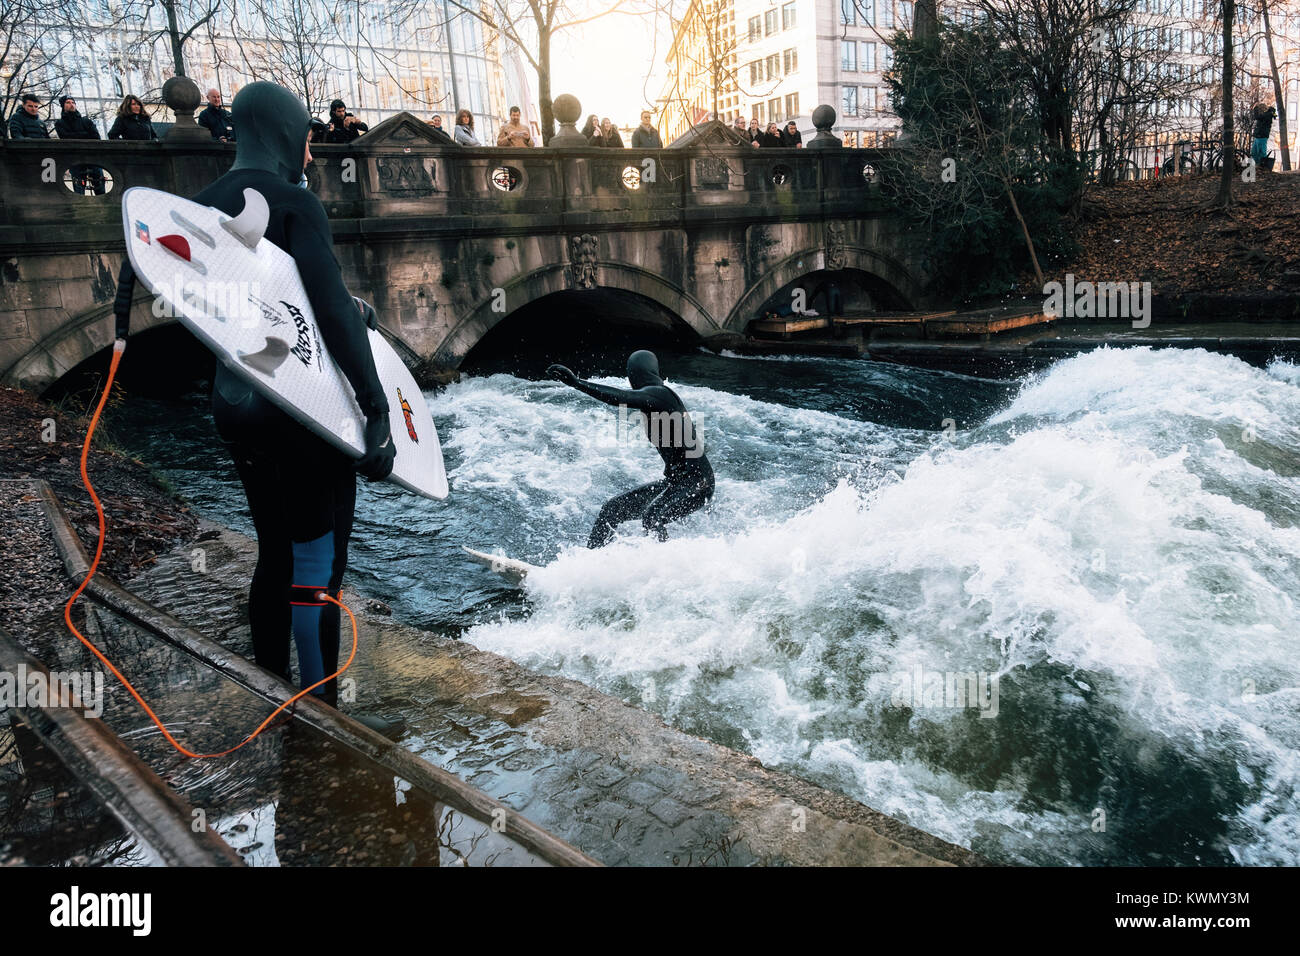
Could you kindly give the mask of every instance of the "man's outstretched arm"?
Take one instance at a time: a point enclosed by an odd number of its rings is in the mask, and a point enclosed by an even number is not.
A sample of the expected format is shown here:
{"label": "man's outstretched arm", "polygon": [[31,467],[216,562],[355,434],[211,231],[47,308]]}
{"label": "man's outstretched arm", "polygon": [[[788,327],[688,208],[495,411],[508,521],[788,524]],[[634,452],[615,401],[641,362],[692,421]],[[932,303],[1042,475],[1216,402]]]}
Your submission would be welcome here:
{"label": "man's outstretched arm", "polygon": [[636,390],[602,385],[579,379],[573,371],[562,365],[554,364],[547,368],[548,376],[564,383],[606,404],[614,406],[624,406],[645,411],[657,410],[660,404],[648,389]]}

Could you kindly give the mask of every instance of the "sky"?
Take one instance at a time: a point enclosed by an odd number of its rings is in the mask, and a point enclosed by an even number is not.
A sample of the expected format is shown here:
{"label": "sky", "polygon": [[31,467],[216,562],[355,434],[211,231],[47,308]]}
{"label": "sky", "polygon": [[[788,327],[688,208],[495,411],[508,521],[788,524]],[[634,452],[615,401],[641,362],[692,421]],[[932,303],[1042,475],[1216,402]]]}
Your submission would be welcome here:
{"label": "sky", "polygon": [[[640,17],[616,13],[559,33],[554,37],[552,55],[552,94],[571,93],[581,101],[583,117],[591,113],[609,117],[619,126],[636,126],[641,109],[653,105],[661,90],[666,70],[663,62],[672,39],[666,11],[656,15]],[[577,16],[585,16],[611,5],[597,0],[570,0],[569,6]],[[686,5],[680,0],[671,3],[679,12]],[[667,8],[671,0],[661,0],[659,6]],[[648,83],[645,76],[653,70]]]}

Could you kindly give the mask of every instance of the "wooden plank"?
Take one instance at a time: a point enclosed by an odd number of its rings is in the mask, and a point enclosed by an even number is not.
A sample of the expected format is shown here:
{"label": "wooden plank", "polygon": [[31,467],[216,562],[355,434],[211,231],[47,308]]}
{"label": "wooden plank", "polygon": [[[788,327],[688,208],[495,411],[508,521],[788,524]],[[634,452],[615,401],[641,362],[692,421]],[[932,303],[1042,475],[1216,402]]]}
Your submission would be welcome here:
{"label": "wooden plank", "polygon": [[[41,741],[121,825],[168,866],[244,866],[244,862],[214,831],[205,828],[197,832],[192,829],[193,808],[186,799],[175,792],[98,718],[84,716],[85,703],[69,691],[65,700],[47,700],[45,704],[15,709]],[[0,628],[0,668],[12,674],[40,675],[50,689],[50,673],[41,662],[31,656],[6,632]]]}
{"label": "wooden plank", "polygon": [[754,320],[751,327],[755,331],[787,335],[788,334],[807,331],[824,329],[830,326],[829,317],[806,317],[798,319],[766,319]]}

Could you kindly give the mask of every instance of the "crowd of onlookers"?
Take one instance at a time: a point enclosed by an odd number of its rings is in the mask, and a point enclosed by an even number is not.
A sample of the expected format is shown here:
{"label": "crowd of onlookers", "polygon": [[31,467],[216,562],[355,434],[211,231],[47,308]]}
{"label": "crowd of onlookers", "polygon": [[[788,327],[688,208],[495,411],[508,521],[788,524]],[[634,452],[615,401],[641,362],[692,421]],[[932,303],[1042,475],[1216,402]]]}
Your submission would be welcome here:
{"label": "crowd of onlookers", "polygon": [[[343,99],[333,100],[326,120],[312,119],[310,137],[312,143],[349,144],[368,131],[369,127],[346,108]],[[758,120],[736,115],[731,129],[754,147],[802,147],[802,137],[793,119],[782,127],[773,122],[761,127]],[[143,141],[159,139],[148,112],[138,96],[127,94],[121,103],[106,138]],[[51,133],[40,116],[41,100],[36,94],[26,93],[6,126],[11,139],[49,139]],[[428,122],[435,139],[448,145],[477,146],[494,145],[479,138],[473,114],[467,109],[458,110],[452,130],[444,129],[442,115],[434,114]],[[80,114],[73,96],[63,96],[58,99],[60,116],[54,122],[54,133],[61,139],[101,139],[96,123]],[[210,133],[214,141],[233,142],[236,136],[231,113],[223,107],[221,92],[210,88],[206,96],[208,106],[197,115],[196,122]],[[580,133],[592,147],[625,148],[623,136],[609,118],[590,114]],[[508,121],[496,132],[496,147],[532,147],[538,144],[529,126],[522,121],[520,107],[511,106]],[[640,124],[630,133],[632,149],[658,149],[664,146],[649,109],[640,114]]]}

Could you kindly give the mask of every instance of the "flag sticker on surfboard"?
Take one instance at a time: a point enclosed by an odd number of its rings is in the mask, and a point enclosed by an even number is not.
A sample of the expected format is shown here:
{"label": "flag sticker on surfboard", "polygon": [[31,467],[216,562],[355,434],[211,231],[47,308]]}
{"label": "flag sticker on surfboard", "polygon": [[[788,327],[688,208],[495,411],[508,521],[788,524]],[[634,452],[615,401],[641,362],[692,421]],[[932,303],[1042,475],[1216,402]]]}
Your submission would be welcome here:
{"label": "flag sticker on surfboard", "polygon": [[[232,371],[323,439],[358,458],[364,453],[365,422],[348,381],[325,348],[307,294],[293,258],[264,237],[268,214],[265,198],[251,188],[244,191],[245,209],[236,217],[155,189],[134,186],[123,193],[123,224],[131,263],[141,281]],[[390,481],[426,497],[444,499],[449,491],[442,454],[429,407],[409,370],[383,336],[373,328],[368,335],[378,377],[389,406],[390,429],[397,453]],[[148,222],[174,222],[180,231],[167,234],[168,244],[151,240]],[[203,246],[201,260],[194,255],[195,240]]]}

